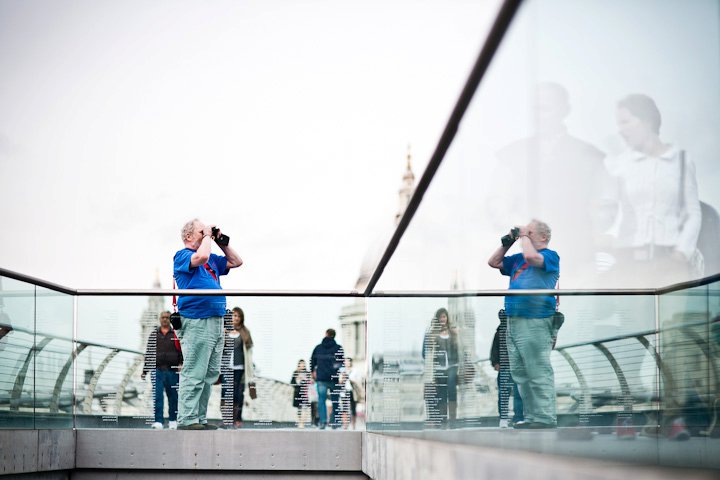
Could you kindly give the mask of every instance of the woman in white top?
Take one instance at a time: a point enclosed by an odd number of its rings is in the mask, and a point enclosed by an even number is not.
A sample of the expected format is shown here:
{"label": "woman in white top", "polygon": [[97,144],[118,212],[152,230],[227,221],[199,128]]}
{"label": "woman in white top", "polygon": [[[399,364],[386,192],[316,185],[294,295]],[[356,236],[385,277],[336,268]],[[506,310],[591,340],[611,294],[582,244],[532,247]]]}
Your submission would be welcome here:
{"label": "woman in white top", "polygon": [[683,150],[660,139],[661,114],[652,98],[641,94],[632,94],[618,101],[616,116],[619,133],[629,148],[626,152],[609,162],[608,168],[618,178],[620,193],[620,211],[618,227],[618,266],[627,274],[622,277],[623,283],[635,278],[640,285],[665,285],[688,279],[690,275],[702,275],[701,261],[696,247],[701,224],[701,214],[694,163],[686,157]]}

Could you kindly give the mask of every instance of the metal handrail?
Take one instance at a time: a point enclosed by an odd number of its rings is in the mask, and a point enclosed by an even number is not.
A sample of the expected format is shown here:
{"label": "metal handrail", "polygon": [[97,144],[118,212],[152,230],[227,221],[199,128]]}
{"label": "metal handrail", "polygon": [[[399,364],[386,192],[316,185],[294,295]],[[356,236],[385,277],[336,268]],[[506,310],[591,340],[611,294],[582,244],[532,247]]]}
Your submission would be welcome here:
{"label": "metal handrail", "polygon": [[87,347],[95,347],[109,349],[116,349],[120,351],[137,354],[144,355],[145,351],[136,350],[93,342],[91,342],[79,339],[74,339],[58,335],[41,333],[21,327],[12,326],[13,330],[11,331],[24,333],[30,335],[38,335],[47,338],[72,342],[84,345]]}
{"label": "metal handrail", "polygon": [[[206,296],[245,296],[268,297],[381,297],[435,297],[440,298],[479,297],[530,296],[542,295],[555,296],[610,296],[661,295],[708,285],[720,281],[720,273],[694,280],[656,288],[577,289],[566,289],[506,290],[498,289],[451,291],[384,291],[361,293],[355,290],[349,291],[315,290],[293,291],[278,290],[274,291],[264,290],[239,290],[235,289],[213,290],[168,289],[73,289],[9,270],[0,267],[0,277],[6,277],[74,296],[162,296],[183,295]],[[14,292],[6,292],[2,295],[12,294]],[[697,295],[706,295],[699,291]],[[694,292],[686,292],[692,296]]]}
{"label": "metal handrail", "polygon": [[433,154],[415,189],[411,198],[388,244],[369,281],[364,293],[367,297],[372,293],[384,270],[394,253],[399,243],[417,210],[425,194],[453,141],[463,118],[481,81],[485,75],[523,0],[505,0],[501,6],[473,67],[440,138]]}

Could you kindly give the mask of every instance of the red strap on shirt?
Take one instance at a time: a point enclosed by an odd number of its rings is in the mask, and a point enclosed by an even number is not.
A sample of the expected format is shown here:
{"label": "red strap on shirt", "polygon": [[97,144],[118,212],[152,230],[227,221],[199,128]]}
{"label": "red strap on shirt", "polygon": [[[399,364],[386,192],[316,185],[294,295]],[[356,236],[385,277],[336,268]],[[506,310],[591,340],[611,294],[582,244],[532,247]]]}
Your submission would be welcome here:
{"label": "red strap on shirt", "polygon": [[173,340],[176,350],[180,353],[182,353],[182,351],[179,339],[178,338],[175,331],[174,330],[172,331],[173,335]]}
{"label": "red strap on shirt", "polygon": [[216,281],[218,280],[217,276],[213,269],[210,267],[208,263],[205,263],[203,266],[212,276]]}
{"label": "red strap on shirt", "polygon": [[524,262],[516,271],[512,278],[513,282],[523,271],[525,271],[529,266],[528,262]]}
{"label": "red strap on shirt", "polygon": [[[173,294],[173,301],[172,303],[174,311],[175,312],[177,313],[177,298],[175,294]],[[173,276],[173,290],[177,289],[176,288],[175,278]]]}

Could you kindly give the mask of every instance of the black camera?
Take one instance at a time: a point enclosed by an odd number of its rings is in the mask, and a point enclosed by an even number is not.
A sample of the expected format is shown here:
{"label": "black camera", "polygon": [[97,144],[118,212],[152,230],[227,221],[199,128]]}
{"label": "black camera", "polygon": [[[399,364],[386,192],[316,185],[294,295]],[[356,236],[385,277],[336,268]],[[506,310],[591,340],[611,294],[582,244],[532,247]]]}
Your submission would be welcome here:
{"label": "black camera", "polygon": [[519,237],[519,233],[520,231],[519,227],[515,227],[511,229],[510,233],[501,237],[501,240],[502,246],[507,247],[511,246],[517,239]]}
{"label": "black camera", "polygon": [[226,246],[229,245],[230,237],[224,234],[220,234],[220,232],[219,228],[213,227],[211,231],[213,239],[215,240],[218,245]]}

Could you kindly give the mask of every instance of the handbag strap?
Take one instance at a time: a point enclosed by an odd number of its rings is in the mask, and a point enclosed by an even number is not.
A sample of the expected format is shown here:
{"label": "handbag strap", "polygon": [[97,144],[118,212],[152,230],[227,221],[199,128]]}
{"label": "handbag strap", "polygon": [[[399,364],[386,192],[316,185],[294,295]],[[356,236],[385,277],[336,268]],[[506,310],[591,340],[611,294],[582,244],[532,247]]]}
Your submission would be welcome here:
{"label": "handbag strap", "polygon": [[[175,313],[177,313],[177,297],[174,293],[173,295],[173,303],[172,301],[173,308]],[[177,289],[176,288],[176,285],[174,275],[173,277],[173,290]]]}
{"label": "handbag strap", "polygon": [[679,198],[678,201],[678,211],[681,212],[685,209],[685,178],[686,164],[685,153],[684,149],[679,151],[680,171]]}

